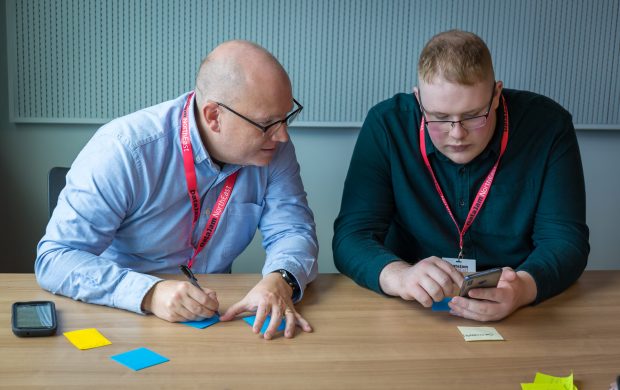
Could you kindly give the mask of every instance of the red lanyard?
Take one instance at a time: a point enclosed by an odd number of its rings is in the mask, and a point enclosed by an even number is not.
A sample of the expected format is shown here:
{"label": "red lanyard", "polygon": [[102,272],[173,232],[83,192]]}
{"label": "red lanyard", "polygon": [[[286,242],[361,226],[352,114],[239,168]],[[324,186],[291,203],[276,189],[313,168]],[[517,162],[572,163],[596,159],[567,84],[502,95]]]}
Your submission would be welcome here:
{"label": "red lanyard", "polygon": [[420,141],[420,150],[426,166],[430,173],[437,191],[445,208],[456,226],[459,236],[459,247],[460,249],[458,257],[459,259],[463,257],[463,238],[466,232],[472,224],[482,207],[485,201],[494,179],[495,174],[500,160],[506,149],[509,133],[507,104],[502,94],[502,99],[504,115],[504,127],[502,135],[500,153],[497,160],[479,189],[467,216],[466,220],[461,230],[454,216],[435,176],[427,156],[426,150],[424,129],[425,125],[425,120],[423,115],[419,133]]}
{"label": "red lanyard", "polygon": [[[201,204],[197,186],[195,167],[189,129],[189,120],[188,116],[189,108],[194,93],[192,92],[188,97],[182,113],[180,137],[184,164],[184,168],[190,201],[193,211],[193,215],[192,228],[190,232],[190,244],[191,242],[191,236],[200,215]],[[231,196],[239,170],[227,177],[210,215],[200,239],[197,247],[194,247],[194,251],[192,256],[188,261],[188,267],[191,268],[196,257],[204,248],[210,240],[218,225],[221,216]]]}

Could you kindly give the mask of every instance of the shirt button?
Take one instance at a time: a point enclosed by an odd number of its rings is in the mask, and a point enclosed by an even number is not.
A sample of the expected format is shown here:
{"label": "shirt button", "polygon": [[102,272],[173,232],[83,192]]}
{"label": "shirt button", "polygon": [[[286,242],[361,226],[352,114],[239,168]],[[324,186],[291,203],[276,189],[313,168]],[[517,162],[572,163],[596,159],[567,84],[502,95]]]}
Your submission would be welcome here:
{"label": "shirt button", "polygon": [[465,169],[464,167],[460,167],[458,171],[460,175],[463,175],[465,173]]}
{"label": "shirt button", "polygon": [[465,203],[465,202],[462,198],[459,202],[459,206],[462,207],[464,207]]}

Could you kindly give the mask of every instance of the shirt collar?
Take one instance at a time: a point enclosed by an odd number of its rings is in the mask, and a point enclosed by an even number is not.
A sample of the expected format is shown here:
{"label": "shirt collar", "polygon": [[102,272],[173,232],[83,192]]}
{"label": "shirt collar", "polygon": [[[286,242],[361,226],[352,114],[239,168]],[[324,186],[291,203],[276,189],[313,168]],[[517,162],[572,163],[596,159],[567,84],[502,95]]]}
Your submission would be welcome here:
{"label": "shirt collar", "polygon": [[496,110],[496,123],[494,133],[489,143],[485,149],[478,157],[482,159],[489,157],[492,153],[492,156],[497,157],[499,156],[501,148],[501,140],[503,132],[504,122],[504,115],[501,102],[502,97],[500,100],[500,104]]}
{"label": "shirt collar", "polygon": [[[197,124],[195,115],[197,106],[196,105],[196,97],[195,93],[191,100],[188,114],[190,129],[190,134],[195,164],[199,164],[206,160],[211,168],[215,170],[219,170],[217,165],[211,158],[206,148],[203,143],[201,138],[199,129]],[[184,98],[187,99],[187,94]]]}

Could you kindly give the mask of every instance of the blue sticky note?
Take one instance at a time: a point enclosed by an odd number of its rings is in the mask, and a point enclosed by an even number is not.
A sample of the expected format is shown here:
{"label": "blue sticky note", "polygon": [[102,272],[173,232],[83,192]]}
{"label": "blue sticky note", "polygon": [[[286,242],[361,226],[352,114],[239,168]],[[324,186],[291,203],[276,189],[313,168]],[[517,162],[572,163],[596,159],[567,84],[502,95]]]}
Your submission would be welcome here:
{"label": "blue sticky note", "polygon": [[127,367],[136,371],[155,365],[169,361],[169,359],[146,348],[142,347],[131,351],[109,357],[113,360]]}
{"label": "blue sticky note", "polygon": [[192,327],[200,329],[203,329],[210,326],[220,322],[219,315],[215,314],[215,315],[209,318],[199,321],[190,321],[180,322],[183,324]]}
{"label": "blue sticky note", "polygon": [[[272,318],[268,315],[265,320],[261,329],[260,333],[264,334],[268,327],[271,319]],[[253,326],[256,319],[256,318],[255,314],[254,316],[244,317],[243,320],[251,326]],[[285,319],[282,319],[282,321],[279,326],[278,325],[277,331],[282,331],[285,329],[286,323]]]}
{"label": "blue sticky note", "polygon": [[450,297],[446,297],[448,298],[445,298],[441,301],[437,302],[433,302],[432,307],[432,311],[450,311],[450,307],[448,305],[452,298]]}

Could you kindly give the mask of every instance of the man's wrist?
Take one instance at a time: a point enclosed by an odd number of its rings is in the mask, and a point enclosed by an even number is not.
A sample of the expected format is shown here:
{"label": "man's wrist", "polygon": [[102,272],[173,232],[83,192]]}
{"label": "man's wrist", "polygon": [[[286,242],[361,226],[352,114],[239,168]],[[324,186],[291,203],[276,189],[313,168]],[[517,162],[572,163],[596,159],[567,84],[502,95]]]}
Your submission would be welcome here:
{"label": "man's wrist", "polygon": [[299,284],[296,279],[291,273],[284,269],[280,269],[273,272],[274,273],[278,273],[284,282],[290,287],[292,291],[291,296],[292,300],[294,301],[299,298],[301,291]]}
{"label": "man's wrist", "polygon": [[161,281],[158,281],[149,289],[143,298],[142,302],[140,307],[143,313],[150,314],[152,313],[152,300],[155,289],[157,285]]}
{"label": "man's wrist", "polygon": [[517,271],[516,274],[520,281],[522,288],[520,292],[519,307],[526,306],[530,304],[535,301],[537,294],[537,287],[536,283],[534,279],[528,272],[524,271]]}
{"label": "man's wrist", "polygon": [[400,296],[400,291],[402,290],[401,281],[401,273],[405,271],[411,265],[401,260],[395,260],[384,267],[381,272],[379,276],[379,281],[380,287],[383,292],[388,295],[395,296]]}

